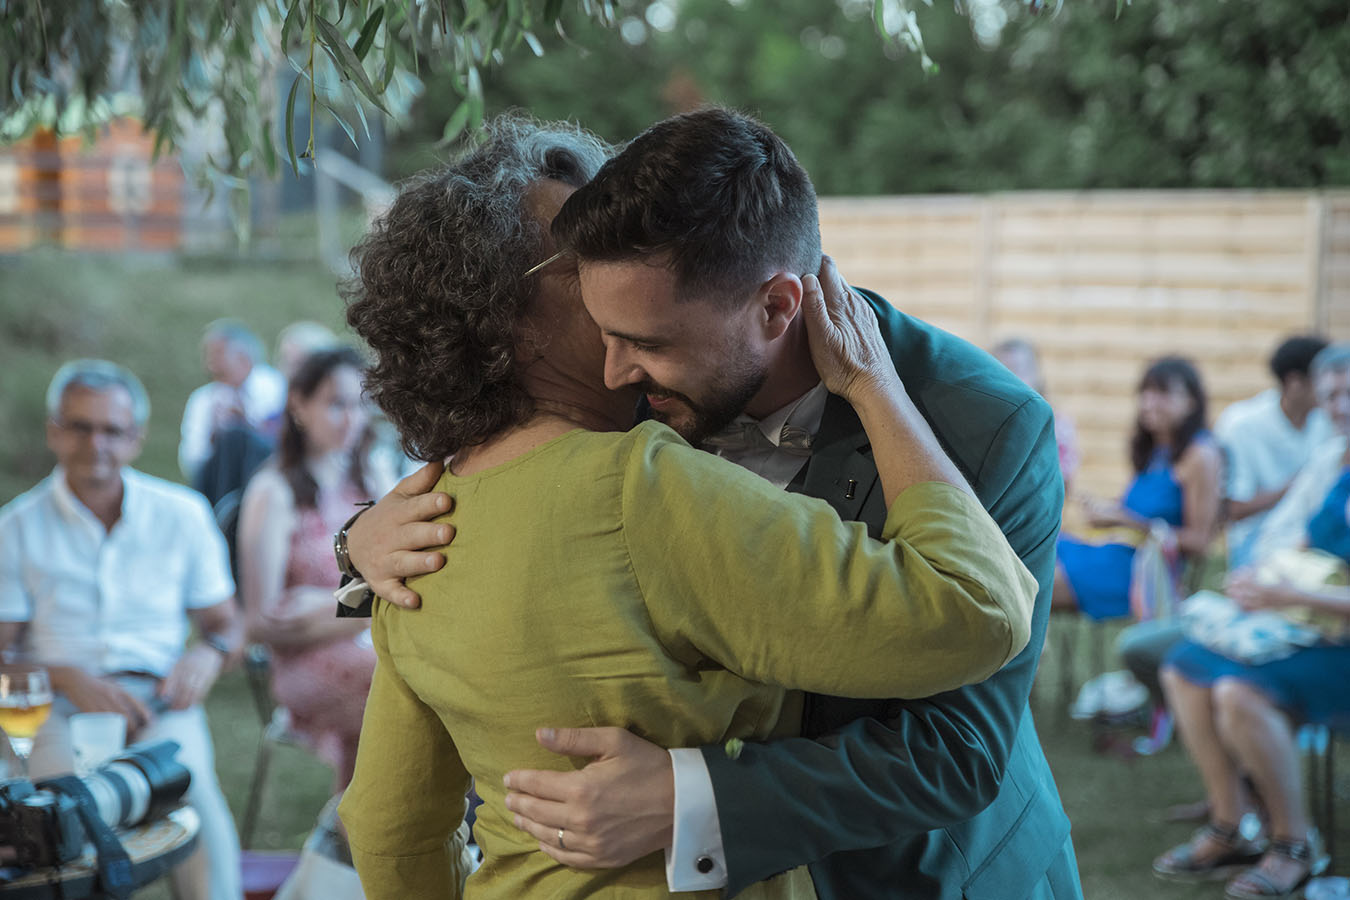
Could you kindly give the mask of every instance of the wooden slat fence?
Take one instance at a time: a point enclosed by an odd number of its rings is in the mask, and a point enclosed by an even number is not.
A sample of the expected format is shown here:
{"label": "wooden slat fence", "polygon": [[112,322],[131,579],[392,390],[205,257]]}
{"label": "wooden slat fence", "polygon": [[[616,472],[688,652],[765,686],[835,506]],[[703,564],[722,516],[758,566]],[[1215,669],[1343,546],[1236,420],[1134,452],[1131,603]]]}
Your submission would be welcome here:
{"label": "wooden slat fence", "polygon": [[1078,486],[1097,495],[1116,496],[1129,478],[1124,445],[1133,419],[1135,382],[1150,359],[1170,352],[1189,356],[1199,365],[1211,397],[1211,419],[1226,405],[1272,384],[1265,360],[1284,336],[1319,330],[1336,339],[1350,339],[1350,192],[1144,192],[1035,193],[982,196],[822,199],[821,214],[824,245],[852,283],[875,289],[901,308],[986,347],[1009,336],[1025,337],[1040,348],[1049,397],[1077,423],[1084,455]]}

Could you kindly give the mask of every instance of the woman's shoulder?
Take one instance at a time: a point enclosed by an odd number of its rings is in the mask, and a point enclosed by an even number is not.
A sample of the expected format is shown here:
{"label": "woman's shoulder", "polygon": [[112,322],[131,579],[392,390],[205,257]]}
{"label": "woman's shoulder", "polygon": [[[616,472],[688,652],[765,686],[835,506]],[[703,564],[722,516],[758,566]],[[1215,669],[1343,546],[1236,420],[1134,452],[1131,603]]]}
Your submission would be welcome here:
{"label": "woman's shoulder", "polygon": [[1197,433],[1175,462],[1174,467],[1179,474],[1186,472],[1217,471],[1222,467],[1224,458],[1222,449],[1211,431],[1205,430]]}
{"label": "woman's shoulder", "polygon": [[248,504],[264,504],[271,508],[290,508],[294,506],[294,494],[289,483],[279,468],[272,464],[266,464],[251,476],[244,490],[243,503]]}
{"label": "woman's shoulder", "polygon": [[574,453],[606,460],[613,456],[628,458],[665,454],[670,451],[707,456],[692,447],[676,432],[668,426],[655,420],[646,420],[625,431],[599,432],[587,432],[574,442],[571,449]]}
{"label": "woman's shoulder", "polygon": [[[659,423],[647,422],[626,431],[593,431],[574,429],[551,438],[512,458],[476,472],[456,474],[448,468],[437,483],[436,490],[454,493],[470,489],[493,489],[509,484],[512,491],[525,484],[549,485],[553,495],[572,493],[571,488],[596,496],[604,494],[603,485],[611,483],[615,492],[638,460],[659,455],[664,447],[671,444],[687,445],[673,432]],[[564,485],[570,490],[557,490]]]}
{"label": "woman's shoulder", "polygon": [[625,438],[635,447],[651,446],[656,447],[662,447],[673,446],[693,449],[681,436],[670,427],[654,419],[650,419],[639,423],[624,433]]}
{"label": "woman's shoulder", "polygon": [[626,432],[616,446],[630,461],[647,466],[659,467],[668,465],[697,466],[709,461],[714,465],[730,465],[714,454],[696,449],[670,427],[653,419],[640,423]]}
{"label": "woman's shoulder", "polygon": [[686,498],[715,496],[733,505],[739,502],[754,502],[761,493],[776,498],[790,496],[762,477],[713,453],[693,447],[668,425],[648,420],[629,430],[617,446],[624,458],[625,490],[632,498],[638,492],[650,497],[652,490],[659,494]]}

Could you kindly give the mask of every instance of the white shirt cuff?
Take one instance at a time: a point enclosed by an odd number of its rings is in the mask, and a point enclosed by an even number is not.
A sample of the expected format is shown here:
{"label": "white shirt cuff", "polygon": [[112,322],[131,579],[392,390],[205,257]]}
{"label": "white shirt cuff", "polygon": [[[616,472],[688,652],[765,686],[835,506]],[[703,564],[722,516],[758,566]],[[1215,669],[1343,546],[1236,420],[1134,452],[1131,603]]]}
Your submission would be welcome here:
{"label": "white shirt cuff", "polygon": [[724,848],[711,780],[701,750],[680,748],[668,750],[672,760],[675,793],[673,838],[671,847],[665,851],[668,889],[673,892],[719,889],[727,884]]}
{"label": "white shirt cuff", "polygon": [[334,598],[343,605],[354,609],[360,606],[369,587],[364,579],[355,579],[340,587],[334,591]]}

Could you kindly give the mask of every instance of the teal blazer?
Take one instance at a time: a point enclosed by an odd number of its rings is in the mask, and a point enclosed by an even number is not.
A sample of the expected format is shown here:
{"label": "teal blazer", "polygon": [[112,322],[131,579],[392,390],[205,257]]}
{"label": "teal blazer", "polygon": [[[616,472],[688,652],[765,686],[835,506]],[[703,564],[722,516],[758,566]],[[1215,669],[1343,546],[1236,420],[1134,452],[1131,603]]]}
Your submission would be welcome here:
{"label": "teal blazer", "polygon": [[[735,761],[718,746],[702,748],[714,789],[726,856],[729,898],[756,881],[807,863],[821,900],[905,897],[920,900],[1061,900],[1082,897],[1066,815],[1031,720],[1028,701],[1047,626],[1063,494],[1050,406],[989,355],[959,338],[898,311],[881,297],[863,290],[880,319],[882,334],[910,396],[1040,586],[1029,645],[1005,667],[981,683],[920,701],[862,701],[808,694],[802,737],[748,745]],[[793,488],[828,501],[842,518],[865,522],[875,536],[885,519],[885,503],[866,435],[848,403],[831,395],[805,474]]]}

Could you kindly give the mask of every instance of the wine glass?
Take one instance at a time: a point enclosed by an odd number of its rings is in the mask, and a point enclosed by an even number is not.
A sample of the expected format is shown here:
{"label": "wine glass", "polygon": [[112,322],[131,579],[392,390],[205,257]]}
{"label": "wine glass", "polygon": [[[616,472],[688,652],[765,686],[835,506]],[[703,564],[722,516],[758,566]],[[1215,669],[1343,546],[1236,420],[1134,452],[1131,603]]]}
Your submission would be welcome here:
{"label": "wine glass", "polygon": [[30,665],[0,665],[0,727],[8,737],[15,754],[26,762],[32,749],[34,736],[49,716],[54,700],[47,669]]}

